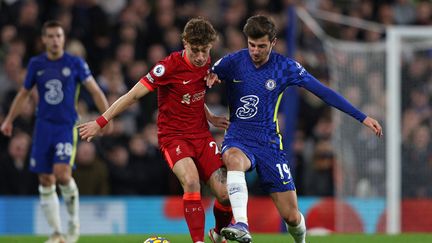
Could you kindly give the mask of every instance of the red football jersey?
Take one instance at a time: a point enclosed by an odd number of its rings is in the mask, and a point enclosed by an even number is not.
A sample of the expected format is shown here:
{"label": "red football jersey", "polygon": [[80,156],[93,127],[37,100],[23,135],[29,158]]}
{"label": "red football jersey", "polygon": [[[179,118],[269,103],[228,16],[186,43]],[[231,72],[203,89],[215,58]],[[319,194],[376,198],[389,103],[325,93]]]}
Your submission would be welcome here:
{"label": "red football jersey", "polygon": [[204,107],[206,88],[206,84],[204,78],[210,67],[210,60],[202,67],[196,67],[187,60],[185,51],[174,52],[158,63],[153,67],[147,75],[141,78],[140,82],[152,91],[158,87],[158,118],[157,122],[159,143],[162,144],[169,141],[174,138],[180,136],[184,138],[202,138],[210,135],[208,123],[205,114]]}

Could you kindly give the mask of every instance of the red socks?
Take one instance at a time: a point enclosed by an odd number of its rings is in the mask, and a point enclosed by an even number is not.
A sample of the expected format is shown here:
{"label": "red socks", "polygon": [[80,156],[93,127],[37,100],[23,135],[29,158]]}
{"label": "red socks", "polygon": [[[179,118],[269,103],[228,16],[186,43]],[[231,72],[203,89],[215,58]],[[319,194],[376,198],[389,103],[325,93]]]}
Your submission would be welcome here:
{"label": "red socks", "polygon": [[184,213],[191,237],[193,242],[201,241],[204,242],[204,234],[205,214],[204,209],[201,202],[201,197],[200,192],[185,192],[183,196],[184,209]]}
{"label": "red socks", "polygon": [[230,224],[233,216],[231,206],[225,206],[216,200],[215,201],[213,211],[215,218],[215,229],[216,233],[220,234],[220,230],[224,227],[228,226],[229,222]]}

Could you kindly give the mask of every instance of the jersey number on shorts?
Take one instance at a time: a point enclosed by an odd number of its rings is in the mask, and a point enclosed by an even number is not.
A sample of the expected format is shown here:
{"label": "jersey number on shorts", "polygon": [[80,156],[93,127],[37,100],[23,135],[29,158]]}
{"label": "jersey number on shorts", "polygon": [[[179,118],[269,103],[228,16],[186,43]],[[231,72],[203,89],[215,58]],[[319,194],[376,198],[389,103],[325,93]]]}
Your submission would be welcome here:
{"label": "jersey number on shorts", "polygon": [[244,103],[242,107],[239,107],[236,111],[236,116],[241,119],[248,119],[253,117],[257,114],[258,110],[257,104],[259,103],[259,97],[258,97],[254,95],[247,95],[242,97],[241,96],[240,100],[243,104]]}
{"label": "jersey number on shorts", "polygon": [[58,143],[56,146],[56,156],[62,157],[63,156],[70,156],[72,155],[73,147],[71,143]]}
{"label": "jersey number on shorts", "polygon": [[219,148],[216,142],[213,141],[209,143],[209,145],[211,148],[215,147],[215,155],[219,153],[220,153]]}
{"label": "jersey number on shorts", "polygon": [[281,179],[285,179],[284,173],[284,171],[286,175],[287,173],[287,179],[290,180],[292,178],[291,175],[290,171],[287,164],[282,164],[282,166],[280,163],[276,164],[277,169],[278,168],[280,176]]}
{"label": "jersey number on shorts", "polygon": [[56,79],[51,79],[53,80],[50,80],[45,83],[45,88],[49,89],[45,92],[44,98],[47,103],[52,105],[56,105],[60,103],[63,100],[64,96],[62,89],[62,84],[60,80]]}

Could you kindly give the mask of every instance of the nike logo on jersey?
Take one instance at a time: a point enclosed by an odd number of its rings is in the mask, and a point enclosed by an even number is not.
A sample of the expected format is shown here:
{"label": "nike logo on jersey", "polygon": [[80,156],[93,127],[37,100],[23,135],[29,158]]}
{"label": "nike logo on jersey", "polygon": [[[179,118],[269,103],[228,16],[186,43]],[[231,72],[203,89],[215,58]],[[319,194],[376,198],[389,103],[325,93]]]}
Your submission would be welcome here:
{"label": "nike logo on jersey", "polygon": [[37,71],[36,75],[37,73],[37,76],[40,76],[44,74],[44,70],[39,70],[41,71]]}
{"label": "nike logo on jersey", "polygon": [[233,82],[235,83],[239,83],[244,82],[242,80],[238,80],[234,79]]}
{"label": "nike logo on jersey", "polygon": [[284,186],[285,185],[289,183],[291,181],[283,181]]}
{"label": "nike logo on jersey", "polygon": [[190,82],[192,81],[190,80],[184,80],[183,83],[185,85],[189,83]]}

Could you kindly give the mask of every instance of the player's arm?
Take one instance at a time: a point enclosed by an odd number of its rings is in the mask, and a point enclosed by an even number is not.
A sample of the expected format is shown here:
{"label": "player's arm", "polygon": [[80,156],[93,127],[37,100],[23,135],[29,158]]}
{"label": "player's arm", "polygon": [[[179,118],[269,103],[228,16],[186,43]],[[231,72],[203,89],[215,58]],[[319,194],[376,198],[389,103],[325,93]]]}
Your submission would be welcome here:
{"label": "player's arm", "polygon": [[103,127],[112,119],[125,110],[131,105],[135,103],[142,97],[151,91],[141,82],[137,82],[137,84],[128,92],[115,101],[97,120],[85,123],[78,126],[80,135],[83,140],[90,141],[94,136],[98,134]]}
{"label": "player's arm", "polygon": [[218,128],[220,128],[226,130],[228,127],[230,123],[228,119],[226,117],[222,116],[218,116],[211,112],[209,108],[208,108],[206,104],[204,104],[204,108],[207,120],[213,125]]}
{"label": "player's arm", "polygon": [[89,92],[97,107],[99,112],[102,113],[107,110],[109,106],[106,97],[102,91],[93,77],[94,76],[89,76],[84,83],[84,85]]}
{"label": "player's arm", "polygon": [[1,126],[1,132],[5,135],[10,137],[12,134],[13,126],[13,122],[18,115],[20,114],[23,103],[25,102],[30,95],[31,91],[26,89],[27,88],[22,87],[18,92],[13,101],[9,111],[6,117]]}
{"label": "player's arm", "polygon": [[347,100],[343,96],[331,89],[327,87],[310,75],[308,75],[307,81],[303,83],[303,87],[315,94],[317,96],[329,105],[334,107],[348,114],[362,123],[369,128],[379,137],[383,135],[381,126],[378,121],[373,118],[367,116],[355,107]]}

